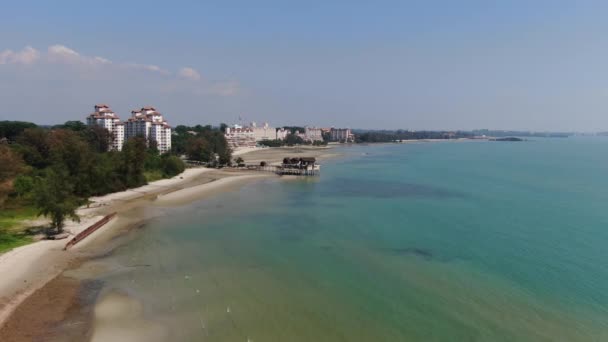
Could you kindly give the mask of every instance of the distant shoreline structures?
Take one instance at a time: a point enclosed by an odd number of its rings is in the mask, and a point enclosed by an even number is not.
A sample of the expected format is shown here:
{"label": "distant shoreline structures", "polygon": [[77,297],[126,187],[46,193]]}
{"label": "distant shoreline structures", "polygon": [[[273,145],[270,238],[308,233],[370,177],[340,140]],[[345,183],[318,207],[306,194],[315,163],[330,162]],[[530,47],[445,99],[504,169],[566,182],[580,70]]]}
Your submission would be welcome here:
{"label": "distant shoreline structures", "polygon": [[275,128],[266,123],[259,127],[256,122],[252,122],[247,126],[236,124],[225,127],[225,137],[228,143],[231,148],[251,148],[260,145],[271,147],[275,147],[287,145],[291,146],[301,144],[324,145],[330,142],[355,142],[355,136],[349,128],[322,128],[311,126],[295,127],[297,126],[287,126]]}

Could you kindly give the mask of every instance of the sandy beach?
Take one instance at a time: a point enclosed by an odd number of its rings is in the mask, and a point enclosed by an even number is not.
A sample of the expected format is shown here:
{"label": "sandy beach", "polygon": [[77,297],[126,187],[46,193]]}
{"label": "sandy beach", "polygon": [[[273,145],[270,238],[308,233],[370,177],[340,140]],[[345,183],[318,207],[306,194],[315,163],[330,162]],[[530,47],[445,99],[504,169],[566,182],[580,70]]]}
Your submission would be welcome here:
{"label": "sandy beach", "polygon": [[[55,241],[45,240],[20,247],[0,255],[0,274],[4,274],[0,282],[0,341],[28,341],[44,332],[62,320],[73,307],[78,298],[79,282],[62,274],[67,269],[72,268],[103,250],[104,245],[123,229],[137,224],[147,218],[138,209],[146,205],[173,206],[183,205],[208,196],[237,189],[247,183],[270,177],[278,177],[273,174],[227,169],[220,170],[201,168],[192,168],[175,177],[157,181],[141,187],[90,199],[91,204],[78,210],[81,222],[68,222],[64,229],[72,235],[77,234],[109,213],[115,212],[119,215],[102,228],[67,252],[62,250],[69,239]],[[235,155],[241,156],[247,164],[256,165],[263,161],[269,164],[278,163],[285,157],[314,157],[323,159],[338,155],[333,148],[295,147],[293,148],[264,148],[235,151]]]}

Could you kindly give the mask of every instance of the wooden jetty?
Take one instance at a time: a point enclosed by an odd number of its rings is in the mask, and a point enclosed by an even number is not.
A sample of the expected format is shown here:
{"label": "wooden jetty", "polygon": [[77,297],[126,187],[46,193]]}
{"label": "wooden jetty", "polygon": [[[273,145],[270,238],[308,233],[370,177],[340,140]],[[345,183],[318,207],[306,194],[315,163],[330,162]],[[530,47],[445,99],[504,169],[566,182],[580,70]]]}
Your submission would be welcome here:
{"label": "wooden jetty", "polygon": [[315,158],[306,158],[284,158],[282,165],[267,165],[263,162],[262,165],[248,165],[243,168],[250,171],[271,172],[280,175],[309,176],[319,176],[320,174],[321,165],[316,163]]}

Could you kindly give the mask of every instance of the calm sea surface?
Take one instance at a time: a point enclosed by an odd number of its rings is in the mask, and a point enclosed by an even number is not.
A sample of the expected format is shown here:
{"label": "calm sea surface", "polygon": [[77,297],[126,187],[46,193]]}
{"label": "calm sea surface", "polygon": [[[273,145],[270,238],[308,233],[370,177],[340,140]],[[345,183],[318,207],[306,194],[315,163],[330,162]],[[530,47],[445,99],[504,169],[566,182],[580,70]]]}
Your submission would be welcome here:
{"label": "calm sea surface", "polygon": [[155,208],[164,214],[133,233],[133,237],[105,260],[126,270],[102,275],[103,293],[122,292],[143,303],[143,319],[166,328],[173,341],[589,341],[608,341],[608,138],[571,138],[567,139],[539,139],[519,143],[497,142],[437,143],[365,146],[340,149],[345,156],[325,163],[320,178],[283,181],[264,181],[180,208]]}

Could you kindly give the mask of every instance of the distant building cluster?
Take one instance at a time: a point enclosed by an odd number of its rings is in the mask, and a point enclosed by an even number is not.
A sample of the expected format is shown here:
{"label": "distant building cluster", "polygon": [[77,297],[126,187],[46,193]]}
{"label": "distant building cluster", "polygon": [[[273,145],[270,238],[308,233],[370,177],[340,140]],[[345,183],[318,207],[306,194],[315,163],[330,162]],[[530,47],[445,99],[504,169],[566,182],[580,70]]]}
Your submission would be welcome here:
{"label": "distant building cluster", "polygon": [[298,130],[293,132],[289,129],[282,127],[277,129],[266,123],[260,126],[255,122],[251,122],[249,126],[244,126],[236,124],[226,128],[225,135],[228,144],[233,148],[250,147],[254,147],[260,142],[266,140],[285,140],[291,134],[295,135],[307,142],[313,143],[317,141],[322,141],[327,140],[335,142],[354,142],[355,137],[351,130],[347,128],[322,128],[305,126],[303,133]]}
{"label": "distant building cluster", "polygon": [[355,137],[351,130],[352,129],[344,128],[331,128],[329,134],[330,132],[330,141],[339,142],[353,142],[355,141]]}
{"label": "distant building cluster", "polygon": [[[94,108],[94,112],[87,116],[87,126],[99,126],[108,130],[112,136],[110,149],[118,151],[122,150],[125,141],[132,137],[139,136],[145,138],[147,142],[154,142],[161,154],[171,150],[171,144],[172,130],[161,114],[153,107],[145,107],[131,111],[131,115],[126,121],[121,121],[120,117],[106,104],[96,104]],[[345,142],[354,142],[354,135],[349,128],[321,128],[308,126],[303,127],[303,131],[290,129],[284,127],[276,128],[266,123],[259,125],[253,121],[249,125],[245,126],[235,124],[226,128],[225,137],[229,146],[233,148],[256,147],[259,142],[266,140],[285,140],[289,135],[293,134],[306,142],[312,143],[320,141]]]}
{"label": "distant building cluster", "polygon": [[138,110],[131,111],[131,117],[123,123],[107,104],[99,104],[94,106],[95,111],[87,117],[87,124],[91,126],[94,125],[106,128],[112,136],[112,144],[110,148],[118,151],[122,150],[125,141],[132,137],[140,136],[146,139],[147,142],[155,142],[160,153],[164,153],[171,150],[171,128],[160,113],[153,107],[144,107]]}

